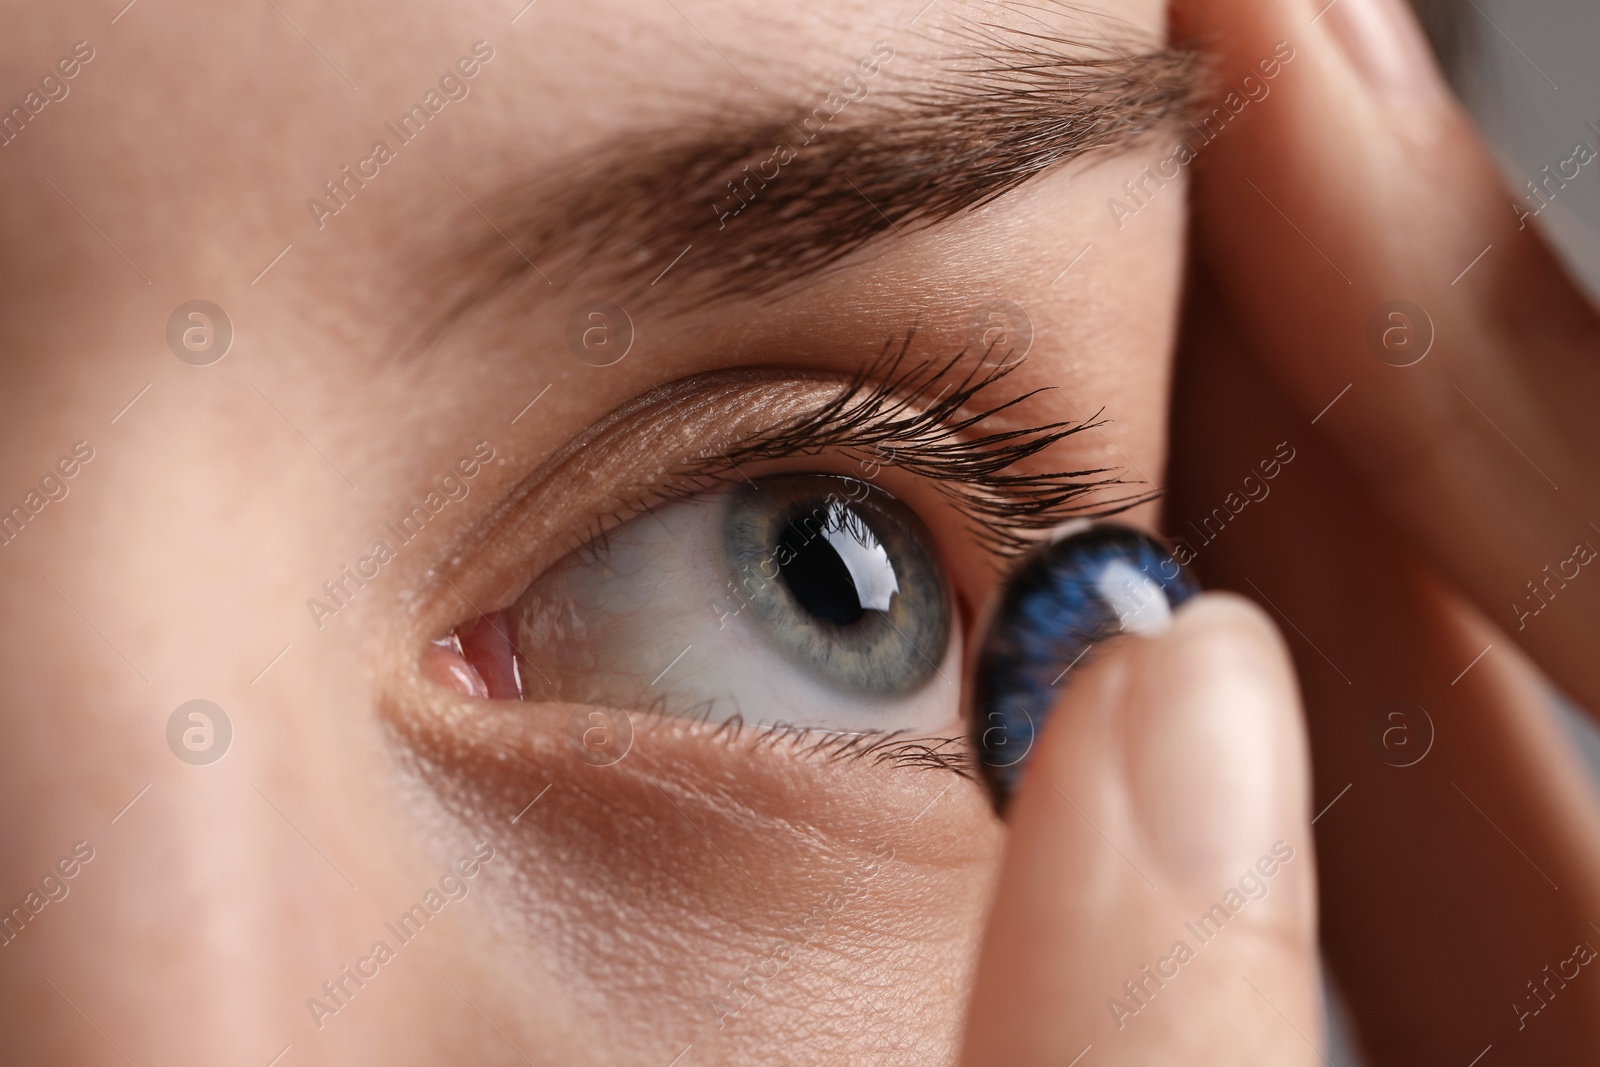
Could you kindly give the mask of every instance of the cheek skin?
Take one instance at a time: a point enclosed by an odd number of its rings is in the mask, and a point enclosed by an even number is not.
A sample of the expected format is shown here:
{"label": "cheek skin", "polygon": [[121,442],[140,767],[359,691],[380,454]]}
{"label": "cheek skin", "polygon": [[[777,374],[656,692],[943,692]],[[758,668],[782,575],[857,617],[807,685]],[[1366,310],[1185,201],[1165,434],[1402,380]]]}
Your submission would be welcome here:
{"label": "cheek skin", "polygon": [[[568,705],[474,704],[468,712],[440,690],[418,687],[388,701],[391,722],[415,753],[413,798],[431,823],[446,819],[493,843],[504,862],[480,887],[494,906],[497,966],[463,991],[498,1020],[521,1020],[532,1042],[546,1024],[531,1005],[564,1001],[575,1008],[567,1022],[575,1048],[593,1048],[596,1064],[668,1054],[694,1043],[718,1062],[766,1062],[775,1043],[804,1042],[817,1050],[818,1011],[841,1021],[825,1049],[829,1062],[865,1062],[914,1033],[921,1044],[912,1062],[936,1062],[948,1053],[960,1025],[965,985],[1003,833],[974,784],[945,772],[803,756],[788,742],[760,742],[751,730],[732,740],[709,726],[637,715],[633,746],[619,763],[598,768],[581,760],[565,740]],[[894,1020],[885,1034],[860,1022],[873,1016]],[[514,825],[510,821],[547,785],[543,798]]]}

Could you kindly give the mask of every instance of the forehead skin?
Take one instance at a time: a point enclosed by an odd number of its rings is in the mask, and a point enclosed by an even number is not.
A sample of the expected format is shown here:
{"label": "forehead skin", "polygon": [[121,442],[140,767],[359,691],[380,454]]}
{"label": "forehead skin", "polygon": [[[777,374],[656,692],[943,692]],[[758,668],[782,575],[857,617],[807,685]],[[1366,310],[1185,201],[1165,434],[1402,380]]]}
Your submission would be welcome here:
{"label": "forehead skin", "polygon": [[[957,346],[976,310],[1000,300],[1028,309],[1036,340],[1012,387],[1057,387],[1023,412],[1030,422],[1105,414],[1110,424],[1075,439],[1064,467],[1124,466],[1159,486],[1183,213],[1181,179],[1118,228],[1105,202],[1170,148],[1160,140],[1075,161],[939,226],[884,237],[824,276],[776,296],[702,304],[668,295],[640,304],[636,354],[603,372],[571,357],[564,329],[575,304],[611,292],[568,275],[490,306],[419,352],[401,342],[452,294],[451,258],[493,236],[495,192],[634,133],[818,101],[882,39],[896,47],[881,84],[917,85],[936,74],[942,29],[993,15],[1016,27],[1037,16],[1089,40],[1128,26],[1160,38],[1163,4],[1117,3],[1090,20],[938,2],[769,5],[664,0],[455,4],[139,1],[124,11],[6,4],[0,104],[19,104],[80,40],[94,53],[0,155],[0,509],[22,503],[79,441],[93,454],[0,552],[3,598],[0,907],[29,912],[0,952],[0,1030],[18,1062],[169,1063],[327,1063],[662,1063],[840,1063],[939,1063],[953,1056],[970,962],[1002,836],[973,783],[943,775],[733,748],[686,731],[654,730],[609,778],[566,757],[561,728],[531,716],[463,712],[418,684],[411,666],[445,612],[423,595],[459,533],[586,426],[639,393],[693,373],[748,364],[851,370],[898,331]],[[321,628],[305,602],[483,439],[496,451],[466,500]],[[319,229],[307,205],[480,40],[494,49],[469,86]],[[482,839],[496,857],[329,1018],[307,1006]],[[165,332],[175,307],[198,298],[224,307],[235,333],[227,358],[202,368],[175,359]],[[197,698],[225,708],[234,736],[225,758],[205,767],[175,759],[166,730],[174,708]],[[988,564],[958,537],[943,546],[967,600],[981,600]],[[82,841],[94,852],[65,881],[40,881]]]}

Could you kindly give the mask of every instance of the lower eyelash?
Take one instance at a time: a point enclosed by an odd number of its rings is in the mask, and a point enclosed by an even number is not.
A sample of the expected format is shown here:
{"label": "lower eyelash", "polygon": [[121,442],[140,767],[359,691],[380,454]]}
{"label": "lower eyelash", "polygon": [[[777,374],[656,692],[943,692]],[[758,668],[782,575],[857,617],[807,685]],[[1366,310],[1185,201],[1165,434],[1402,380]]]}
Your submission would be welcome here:
{"label": "lower eyelash", "polygon": [[892,466],[929,480],[963,513],[977,538],[1000,555],[1013,555],[1033,543],[1030,535],[1049,530],[1071,517],[1107,517],[1155,498],[1152,490],[1095,503],[1082,499],[1110,487],[1129,484],[1108,468],[1033,473],[1016,470],[1017,465],[1075,434],[1104,425],[1098,414],[1080,423],[1054,422],[1026,428],[980,432],[985,422],[1047,390],[1040,388],[985,407],[975,401],[1019,366],[986,366],[979,362],[963,373],[956,368],[970,354],[964,349],[943,363],[910,361],[915,331],[887,340],[877,356],[848,383],[841,395],[820,409],[720,453],[703,458],[680,475],[687,480],[725,480],[744,463],[838,451],[868,465]]}
{"label": "lower eyelash", "polygon": [[964,738],[931,738],[907,739],[890,735],[853,734],[846,741],[822,750],[828,761],[869,759],[874,765],[889,764],[896,767],[948,770],[965,779],[976,781],[974,757]]}
{"label": "lower eyelash", "polygon": [[[905,731],[862,730],[858,731],[823,730],[781,723],[752,727],[737,713],[718,723],[707,738],[731,745],[745,740],[746,731],[756,730],[759,734],[749,742],[752,748],[785,746],[798,756],[818,759],[825,763],[867,761],[876,766],[949,771],[968,781],[978,782],[976,757],[966,736],[937,736],[907,737]],[[646,720],[653,719],[661,723],[708,722],[712,709],[710,701],[697,709],[665,711],[665,697],[629,712]]]}
{"label": "lower eyelash", "polygon": [[[827,763],[865,760],[876,766],[886,764],[899,767],[948,770],[969,781],[977,781],[974,755],[966,737],[906,737],[903,731],[825,731],[782,724],[764,727],[755,744],[776,748],[786,744],[799,756],[817,758]],[[739,717],[722,724],[717,735],[730,742],[739,739],[747,727]]]}

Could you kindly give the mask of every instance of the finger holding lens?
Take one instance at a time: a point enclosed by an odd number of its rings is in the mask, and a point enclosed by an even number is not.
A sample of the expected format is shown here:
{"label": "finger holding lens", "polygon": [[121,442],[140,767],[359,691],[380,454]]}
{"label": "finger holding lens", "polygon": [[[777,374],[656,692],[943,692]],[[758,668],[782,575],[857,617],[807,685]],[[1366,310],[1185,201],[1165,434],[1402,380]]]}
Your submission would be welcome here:
{"label": "finger holding lens", "polygon": [[1063,527],[1021,560],[1001,589],[976,647],[976,657],[969,685],[971,691],[970,730],[979,768],[998,813],[1004,814],[1051,709],[1060,699],[1073,671],[1095,646],[1123,634],[1156,634],[1170,627],[1173,611],[1200,591],[1198,584],[1165,546],[1140,530],[1118,524],[1078,520]]}

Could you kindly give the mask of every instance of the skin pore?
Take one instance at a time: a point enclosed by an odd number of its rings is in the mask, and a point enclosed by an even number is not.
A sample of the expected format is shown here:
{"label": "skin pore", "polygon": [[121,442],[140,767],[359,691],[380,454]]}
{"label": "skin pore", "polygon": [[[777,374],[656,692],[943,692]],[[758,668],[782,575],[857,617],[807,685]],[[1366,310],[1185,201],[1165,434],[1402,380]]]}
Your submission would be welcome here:
{"label": "skin pore", "polygon": [[[1138,488],[1161,483],[1184,208],[1180,176],[1119,227],[1104,205],[1172,151],[1163,129],[1183,65],[1163,62],[1161,3],[1007,13],[840,1],[780,11],[750,3],[269,5],[182,9],[147,0],[119,15],[11,6],[4,70],[41,70],[86,39],[96,55],[0,154],[4,377],[0,490],[17,499],[80,440],[95,456],[0,554],[7,591],[4,891],[12,897],[85,839],[96,856],[0,956],[3,1025],[17,1062],[160,1062],[327,1063],[667,1063],[691,1045],[695,1063],[950,1063],[1003,835],[978,784],[942,769],[827,756],[801,740],[638,714],[633,750],[614,766],[585,764],[566,741],[572,707],[470,699],[419,670],[429,641],[498,607],[683,462],[756,433],[765,410],[736,388],[707,389],[648,441],[618,431],[572,446],[612,411],[675,381],[754,368],[828,392],[911,330],[916,358],[950,360],[997,308],[1026,310],[1029,357],[985,395],[989,406],[1041,389],[984,430],[1102,420],[1029,461],[1037,470],[1114,470]],[[880,124],[902,150],[943,143],[958,174],[977,174],[988,157],[931,122],[982,84],[983,55],[1095,57],[1097,101],[1127,121],[1118,134],[1056,144],[1024,172],[937,194],[878,157],[850,190],[850,132]],[[689,143],[740,178],[772,116],[807,115],[872,55],[879,68],[787,175],[735,218],[721,180],[705,196],[665,168]],[[889,466],[880,480],[928,524],[967,626],[995,580],[992,553],[932,483]],[[223,307],[235,332],[227,357],[206,367],[175,359],[164,332],[175,307],[198,298]],[[173,709],[196,698],[225,709],[234,735],[224,759],[202,767],[175,759],[164,732]],[[568,347],[572,312],[598,298],[629,309],[634,343],[620,363],[595,367]],[[467,487],[362,583],[324,589],[453,471]],[[401,945],[385,929],[451,871],[467,890]],[[385,129],[447,76],[444,102],[407,143]],[[674,179],[660,208],[623,199],[653,173]],[[828,222],[782,241],[784,211]],[[852,473],[856,460],[824,454],[800,468]],[[1125,43],[1165,88],[1116,61]],[[347,966],[370,976],[327,995]],[[1151,504],[1124,517],[1151,529]]]}

